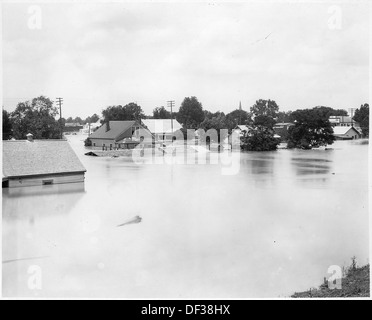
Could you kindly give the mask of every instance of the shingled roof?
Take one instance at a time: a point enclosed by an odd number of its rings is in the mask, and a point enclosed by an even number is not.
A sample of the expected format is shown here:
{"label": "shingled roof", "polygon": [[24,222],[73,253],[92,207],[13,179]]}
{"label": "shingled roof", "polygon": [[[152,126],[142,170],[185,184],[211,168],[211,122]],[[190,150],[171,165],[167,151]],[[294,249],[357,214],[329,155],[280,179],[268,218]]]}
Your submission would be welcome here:
{"label": "shingled roof", "polygon": [[101,126],[98,130],[91,134],[89,138],[92,139],[102,139],[119,140],[127,137],[131,137],[133,133],[129,129],[133,126],[137,124],[137,122],[135,121],[109,121],[109,129],[107,132],[107,125],[106,123]]}
{"label": "shingled roof", "polygon": [[42,175],[68,173],[78,173],[85,172],[86,170],[73,150],[67,141],[63,140],[36,140],[32,142],[21,140],[17,140],[15,141],[3,141],[3,178],[9,178]]}

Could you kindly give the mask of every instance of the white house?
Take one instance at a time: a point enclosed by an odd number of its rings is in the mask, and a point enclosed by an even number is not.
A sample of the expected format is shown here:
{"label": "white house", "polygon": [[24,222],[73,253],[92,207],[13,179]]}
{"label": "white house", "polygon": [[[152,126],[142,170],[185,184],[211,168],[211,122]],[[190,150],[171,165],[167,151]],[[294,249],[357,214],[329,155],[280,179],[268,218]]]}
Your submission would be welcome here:
{"label": "white house", "polygon": [[338,140],[349,140],[362,138],[360,133],[355,127],[349,126],[335,126],[334,128],[333,126],[334,135],[337,141]]}
{"label": "white house", "polygon": [[144,119],[143,121],[142,119],[142,124],[149,130],[154,137],[156,142],[157,141],[161,140],[165,141],[168,140],[172,140],[172,137],[174,133],[178,130],[182,129],[181,125],[177,120],[173,119],[174,120],[168,119]]}

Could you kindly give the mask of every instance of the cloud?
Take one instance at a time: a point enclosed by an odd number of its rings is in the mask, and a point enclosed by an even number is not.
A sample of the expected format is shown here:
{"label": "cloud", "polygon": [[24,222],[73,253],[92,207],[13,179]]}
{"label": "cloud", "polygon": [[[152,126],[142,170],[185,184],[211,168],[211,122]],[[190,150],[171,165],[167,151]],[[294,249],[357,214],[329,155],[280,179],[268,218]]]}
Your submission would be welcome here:
{"label": "cloud", "polygon": [[206,3],[176,3],[42,4],[43,26],[41,30],[31,30],[27,28],[27,5],[6,3],[3,7],[3,56],[4,106],[11,111],[18,102],[42,94],[52,97],[61,96],[65,98],[65,116],[88,116],[109,105],[137,101],[148,114],[171,98],[178,106],[186,96],[196,95],[207,110],[228,112],[236,108],[240,99],[247,110],[258,98],[274,98],[283,110],[312,106],[320,104],[341,108],[356,106],[368,101],[369,81],[368,77],[369,55],[368,11],[365,5],[342,5],[342,29],[332,30],[328,28],[329,5],[305,3],[300,4],[288,3],[269,4],[249,3],[225,3],[213,5]]}

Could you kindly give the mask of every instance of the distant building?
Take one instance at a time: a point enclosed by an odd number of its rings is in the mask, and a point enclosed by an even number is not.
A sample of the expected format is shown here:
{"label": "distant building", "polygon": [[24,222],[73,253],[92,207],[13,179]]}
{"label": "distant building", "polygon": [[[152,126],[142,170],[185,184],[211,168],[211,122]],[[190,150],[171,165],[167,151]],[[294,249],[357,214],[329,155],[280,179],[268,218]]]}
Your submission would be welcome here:
{"label": "distant building", "polygon": [[360,135],[362,135],[362,130],[359,123],[353,120],[352,117],[348,116],[331,116],[329,119],[330,122],[333,127],[353,127],[357,130]]}
{"label": "distant building", "polygon": [[11,188],[18,187],[36,186],[82,182],[85,180],[85,174],[86,170],[67,141],[63,140],[37,140],[33,141],[32,135],[28,134],[28,140],[3,141],[3,171],[2,186]]}
{"label": "distant building", "polygon": [[97,147],[109,149],[120,148],[124,149],[128,148],[132,148],[139,143],[139,137],[133,137],[133,134],[139,129],[144,128],[139,122],[135,121],[110,121],[105,123],[97,130],[90,135],[89,138],[91,141],[93,147]]}
{"label": "distant building", "polygon": [[332,126],[343,126],[348,127],[352,126],[359,127],[359,123],[358,123],[355,121],[349,116],[330,116],[329,120]]}
{"label": "distant building", "polygon": [[238,132],[240,137],[242,137],[248,133],[252,128],[252,127],[244,125],[237,125],[233,130],[233,131]]}
{"label": "distant building", "polygon": [[79,130],[83,129],[83,125],[82,125],[79,123],[65,123],[63,130],[65,132],[79,132]]}
{"label": "distant building", "polygon": [[332,129],[334,130],[334,134],[333,135],[335,136],[336,140],[346,140],[359,139],[361,138],[361,134],[355,127],[349,126],[336,126]]}
{"label": "distant building", "polygon": [[181,125],[177,120],[173,119],[173,132],[172,131],[172,120],[170,119],[146,119],[142,120],[143,125],[147,128],[154,137],[156,142],[157,141],[167,141],[167,140],[171,141],[173,136],[174,135],[172,134],[178,130],[183,129]]}
{"label": "distant building", "polygon": [[282,141],[286,141],[288,137],[288,134],[289,128],[295,125],[294,123],[276,123],[273,128],[277,138],[279,136]]}
{"label": "distant building", "polygon": [[96,121],[98,122],[92,123],[87,123],[82,127],[84,128],[80,129],[80,133],[84,134],[88,134],[89,135],[93,133],[95,131],[100,127],[102,126],[101,122],[100,122],[101,120]]}

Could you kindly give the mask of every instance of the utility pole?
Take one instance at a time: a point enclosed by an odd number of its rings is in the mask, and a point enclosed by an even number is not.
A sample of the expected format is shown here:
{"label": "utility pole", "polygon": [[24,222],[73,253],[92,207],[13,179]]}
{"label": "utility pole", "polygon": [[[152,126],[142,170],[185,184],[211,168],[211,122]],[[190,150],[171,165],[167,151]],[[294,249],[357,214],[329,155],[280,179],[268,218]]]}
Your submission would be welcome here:
{"label": "utility pole", "polygon": [[62,116],[62,107],[61,109],[63,102],[63,98],[60,97],[56,98],[58,106],[59,104],[60,114],[59,112],[60,116],[60,128],[61,132],[60,133],[60,138],[63,139],[63,133]]}
{"label": "utility pole", "polygon": [[171,124],[172,136],[173,134],[173,108],[175,105],[175,101],[173,100],[169,101],[167,101],[168,107],[169,108],[171,109]]}

